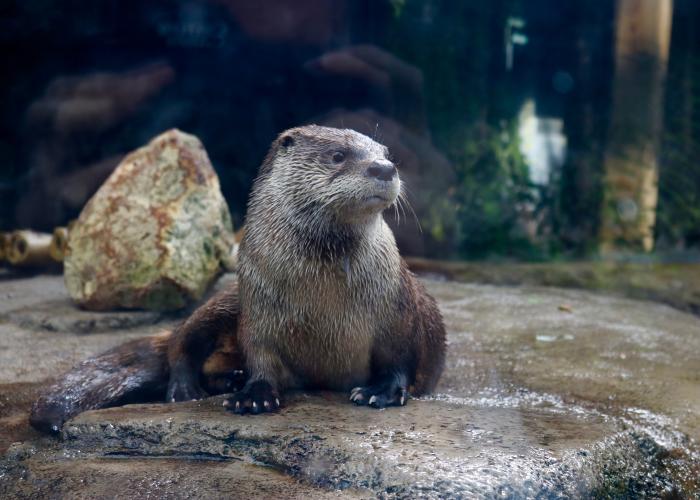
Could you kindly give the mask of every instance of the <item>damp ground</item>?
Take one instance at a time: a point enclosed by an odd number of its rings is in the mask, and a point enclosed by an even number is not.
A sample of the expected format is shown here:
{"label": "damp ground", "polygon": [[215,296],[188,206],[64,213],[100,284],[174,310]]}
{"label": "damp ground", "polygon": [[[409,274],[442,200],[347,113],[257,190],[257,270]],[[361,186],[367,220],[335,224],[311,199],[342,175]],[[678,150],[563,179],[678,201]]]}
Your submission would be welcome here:
{"label": "damp ground", "polygon": [[78,361],[127,340],[170,328],[181,318],[149,312],[92,313],[73,308],[58,276],[0,280],[0,469],[0,497],[111,498],[117,493],[134,498],[217,498],[230,496],[339,497],[602,497],[675,496],[691,498],[700,496],[700,320],[695,316],[658,303],[614,297],[598,293],[549,287],[470,285],[435,279],[424,280],[439,302],[448,328],[448,355],[445,373],[435,395],[410,402],[406,407],[380,410],[352,406],[345,395],[328,392],[299,392],[288,395],[284,410],[274,415],[239,417],[224,412],[219,397],[191,403],[138,405],[84,413],[67,424],[60,439],[42,436],[28,426],[26,413],[38,389]]}

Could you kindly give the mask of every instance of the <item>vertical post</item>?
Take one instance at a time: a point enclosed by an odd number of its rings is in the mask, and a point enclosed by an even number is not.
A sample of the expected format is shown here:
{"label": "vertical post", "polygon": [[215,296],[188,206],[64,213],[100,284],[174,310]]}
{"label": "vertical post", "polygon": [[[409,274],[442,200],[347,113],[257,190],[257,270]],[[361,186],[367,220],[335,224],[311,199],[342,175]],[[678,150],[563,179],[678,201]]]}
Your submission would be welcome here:
{"label": "vertical post", "polygon": [[671,0],[618,0],[616,22],[615,71],[611,119],[604,162],[603,201],[599,238],[600,250],[604,253],[621,250],[635,250],[652,251],[654,242],[654,229],[658,196],[658,167],[657,160],[663,123],[663,96],[670,41],[673,4]]}

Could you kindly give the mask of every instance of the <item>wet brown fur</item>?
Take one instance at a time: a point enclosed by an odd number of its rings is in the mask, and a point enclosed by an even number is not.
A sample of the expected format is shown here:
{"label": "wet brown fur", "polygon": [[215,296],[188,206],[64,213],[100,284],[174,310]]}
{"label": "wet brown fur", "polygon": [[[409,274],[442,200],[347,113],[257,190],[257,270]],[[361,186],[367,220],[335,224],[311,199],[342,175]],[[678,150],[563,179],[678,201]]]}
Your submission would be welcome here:
{"label": "wet brown fur", "polygon": [[[369,208],[363,197],[374,190],[394,203],[398,180],[379,184],[363,174],[369,163],[387,164],[386,148],[355,132],[311,126],[286,131],[274,142],[260,170],[250,199],[245,232],[240,248],[239,281],[201,306],[172,333],[133,341],[84,362],[44,393],[32,409],[31,421],[36,428],[55,431],[67,419],[85,410],[166,396],[168,400],[189,400],[244,387],[228,402],[257,413],[287,388],[367,389],[361,395],[353,391],[354,402],[365,405],[372,394],[383,395],[382,404],[404,404],[405,388],[417,396],[434,390],[444,364],[445,330],[437,304],[410,272],[398,254],[393,236],[381,217],[382,206]],[[333,164],[330,154],[343,149],[347,158],[340,167]],[[262,397],[255,394],[261,383],[266,387]]]}

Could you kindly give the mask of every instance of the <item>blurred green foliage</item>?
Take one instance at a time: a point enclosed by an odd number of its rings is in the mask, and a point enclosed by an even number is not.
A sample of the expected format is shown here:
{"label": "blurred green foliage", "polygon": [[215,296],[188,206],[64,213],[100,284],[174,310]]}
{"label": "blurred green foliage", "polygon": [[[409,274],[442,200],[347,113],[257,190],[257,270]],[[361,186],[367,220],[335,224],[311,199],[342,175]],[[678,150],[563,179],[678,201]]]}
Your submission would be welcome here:
{"label": "blurred green foliage", "polygon": [[[420,2],[407,0],[401,4],[390,30],[389,46],[399,57],[420,68],[425,76],[426,107],[433,141],[438,149],[446,153],[456,173],[456,184],[446,193],[429,196],[429,211],[420,217],[424,232],[432,239],[431,254],[469,258],[482,258],[495,255],[508,257],[539,258],[542,252],[525,234],[521,214],[535,210],[538,193],[529,180],[528,166],[519,148],[517,114],[524,96],[523,90],[517,88],[505,72],[504,61],[503,28],[506,18],[518,9],[518,0],[477,4],[470,2],[441,2],[434,0]],[[460,22],[439,22],[442,18]]]}
{"label": "blurred green foliage", "polygon": [[[428,213],[420,213],[423,230],[432,241],[427,253],[436,257],[542,259],[591,256],[597,253],[602,208],[605,155],[612,107],[611,90],[614,80],[614,0],[596,3],[574,2],[555,6],[544,1],[498,0],[486,3],[403,0],[392,2],[394,16],[387,33],[387,47],[403,60],[420,68],[425,76],[425,109],[434,147],[446,154],[456,173],[456,181],[448,193],[428,194]],[[665,105],[665,120],[660,151],[660,171],[656,234],[657,250],[696,248],[700,243],[700,29],[700,2],[680,0],[674,3],[673,31]],[[520,152],[518,114],[525,99],[535,98],[538,116],[563,118],[568,153],[564,164],[550,173],[548,186],[532,185],[526,160]],[[530,44],[515,52],[515,71],[505,71],[504,27],[512,16],[523,16]],[[573,88],[568,94],[558,93],[551,85],[553,73],[563,70],[572,76]]]}
{"label": "blurred green foliage", "polygon": [[537,188],[530,182],[528,166],[521,152],[516,119],[511,119],[494,126],[480,124],[466,131],[464,153],[456,165],[459,180],[454,193],[458,223],[456,227],[461,252],[468,257],[485,257],[494,254],[504,257],[535,258],[539,252],[526,233],[524,216],[534,212],[538,196]]}

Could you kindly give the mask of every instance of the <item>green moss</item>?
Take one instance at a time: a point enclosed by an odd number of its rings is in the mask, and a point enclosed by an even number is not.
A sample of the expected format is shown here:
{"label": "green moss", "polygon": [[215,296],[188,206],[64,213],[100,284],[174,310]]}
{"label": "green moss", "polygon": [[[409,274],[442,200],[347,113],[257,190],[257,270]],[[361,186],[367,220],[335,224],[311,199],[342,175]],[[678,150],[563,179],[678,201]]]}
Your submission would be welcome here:
{"label": "green moss", "polygon": [[168,280],[162,280],[145,294],[139,302],[142,307],[149,310],[164,311],[180,309],[186,305],[185,294],[176,284]]}

